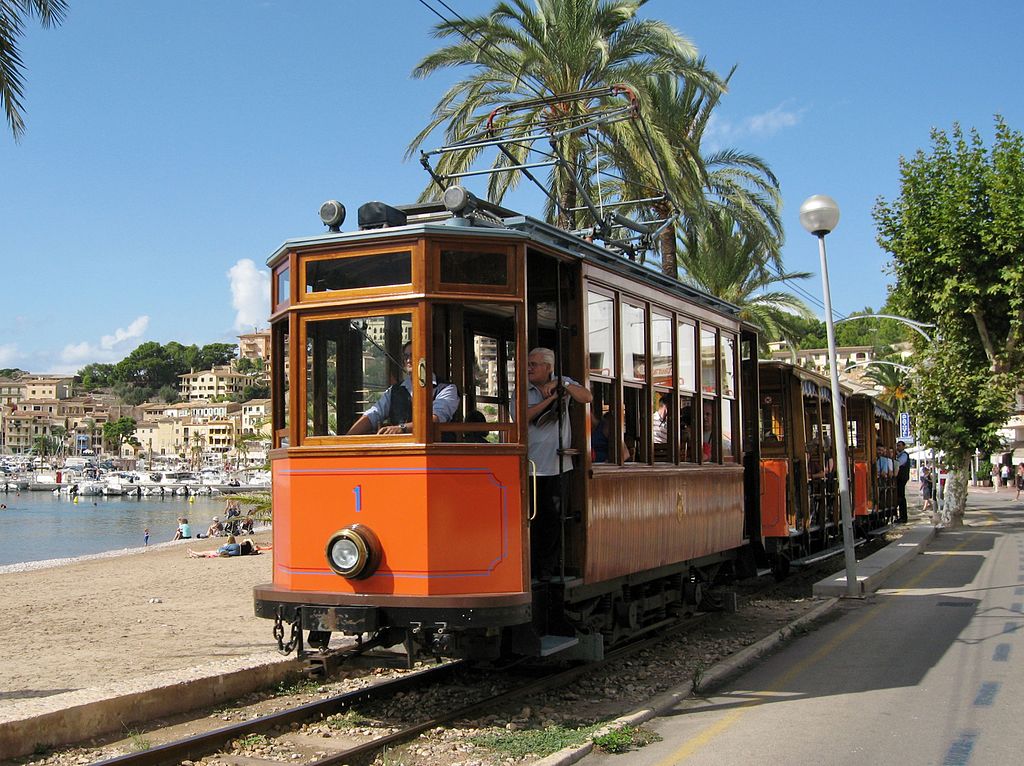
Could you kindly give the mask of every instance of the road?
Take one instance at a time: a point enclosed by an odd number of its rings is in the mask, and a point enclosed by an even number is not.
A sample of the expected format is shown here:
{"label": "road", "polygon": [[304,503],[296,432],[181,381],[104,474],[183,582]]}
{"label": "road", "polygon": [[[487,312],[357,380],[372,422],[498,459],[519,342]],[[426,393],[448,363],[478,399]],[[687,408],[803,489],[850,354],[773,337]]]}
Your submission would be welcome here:
{"label": "road", "polygon": [[645,725],[663,739],[624,755],[591,754],[580,762],[588,766],[735,766],[754,762],[792,765],[937,764],[944,766],[1003,766],[1024,761],[1024,635],[1024,503],[1012,502],[1013,494],[971,494],[964,529],[942,531],[922,554],[893,575],[875,595],[861,601],[844,601],[827,624],[786,644],[783,649],[710,694],[684,701],[668,714]]}

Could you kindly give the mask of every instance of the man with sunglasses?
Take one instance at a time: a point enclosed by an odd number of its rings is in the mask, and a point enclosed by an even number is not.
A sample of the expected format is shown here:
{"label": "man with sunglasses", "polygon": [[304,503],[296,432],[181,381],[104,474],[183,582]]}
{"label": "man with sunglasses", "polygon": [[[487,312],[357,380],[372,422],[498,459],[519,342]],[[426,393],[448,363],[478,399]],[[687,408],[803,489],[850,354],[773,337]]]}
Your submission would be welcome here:
{"label": "man with sunglasses", "polygon": [[[391,386],[382,394],[381,398],[358,419],[348,431],[348,435],[359,435],[376,433],[381,435],[408,434],[412,432],[412,364],[411,342],[407,342],[402,349],[402,359],[405,374],[402,381]],[[449,422],[459,406],[458,390],[453,384],[447,383],[438,384],[435,376],[433,381],[432,394],[432,408],[434,422]]]}

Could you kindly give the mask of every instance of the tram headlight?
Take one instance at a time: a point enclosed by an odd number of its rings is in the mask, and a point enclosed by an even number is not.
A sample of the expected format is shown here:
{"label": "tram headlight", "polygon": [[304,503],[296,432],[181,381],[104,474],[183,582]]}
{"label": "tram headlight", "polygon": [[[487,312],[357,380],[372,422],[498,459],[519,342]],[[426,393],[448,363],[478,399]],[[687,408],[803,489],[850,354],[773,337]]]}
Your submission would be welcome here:
{"label": "tram headlight", "polygon": [[346,210],[344,205],[336,200],[328,200],[321,205],[319,213],[321,220],[332,231],[340,231],[340,227],[344,223],[346,215]]}
{"label": "tram headlight", "polygon": [[455,185],[446,189],[443,195],[443,203],[445,208],[456,216],[466,216],[472,214],[477,208],[478,201],[475,196],[463,187]]}
{"label": "tram headlight", "polygon": [[380,562],[381,552],[379,543],[374,533],[366,525],[357,524],[339,530],[332,535],[326,547],[326,556],[331,569],[340,575],[349,579],[362,579],[373,574]]}

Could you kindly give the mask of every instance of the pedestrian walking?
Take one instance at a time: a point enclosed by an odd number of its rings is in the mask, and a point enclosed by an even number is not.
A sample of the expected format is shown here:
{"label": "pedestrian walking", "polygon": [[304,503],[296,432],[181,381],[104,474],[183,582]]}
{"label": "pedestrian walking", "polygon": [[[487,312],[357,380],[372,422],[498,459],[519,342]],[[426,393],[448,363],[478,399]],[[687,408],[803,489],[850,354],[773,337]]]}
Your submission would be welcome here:
{"label": "pedestrian walking", "polygon": [[1009,485],[1010,473],[1010,469],[1009,465],[1003,463],[1000,468],[1000,476],[1002,483],[1004,487]]}
{"label": "pedestrian walking", "polygon": [[1000,475],[999,466],[993,465],[991,470],[992,488],[992,492],[998,492],[999,488],[1000,479]]}
{"label": "pedestrian walking", "polygon": [[148,527],[144,529],[144,546],[148,547],[150,535],[150,531]]}
{"label": "pedestrian walking", "polygon": [[1015,477],[1016,494],[1015,501],[1019,500],[1021,492],[1024,491],[1024,461],[1017,466]]}
{"label": "pedestrian walking", "polygon": [[906,493],[906,486],[909,481],[910,475],[910,460],[908,455],[905,450],[906,444],[902,441],[898,441],[896,445],[896,456],[895,460],[896,474],[898,516],[900,523],[908,523],[908,511]]}
{"label": "pedestrian walking", "polygon": [[921,469],[920,481],[921,487],[922,501],[923,501],[921,510],[922,514],[932,512],[933,478],[929,468],[926,466]]}

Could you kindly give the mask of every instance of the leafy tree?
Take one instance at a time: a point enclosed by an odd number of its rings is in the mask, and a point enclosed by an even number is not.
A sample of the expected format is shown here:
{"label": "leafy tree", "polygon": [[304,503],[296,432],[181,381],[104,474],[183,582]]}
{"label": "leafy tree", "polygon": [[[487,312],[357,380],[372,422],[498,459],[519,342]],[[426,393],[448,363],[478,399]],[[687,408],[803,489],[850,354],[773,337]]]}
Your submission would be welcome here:
{"label": "leafy tree", "polygon": [[137,423],[133,418],[127,417],[121,417],[114,421],[109,421],[103,424],[103,436],[105,443],[111,446],[113,451],[119,454],[122,445],[126,443],[136,445],[138,444],[135,435]]}
{"label": "leafy tree", "polygon": [[20,378],[23,375],[28,374],[27,371],[16,368],[0,368],[0,377],[12,379]]}
{"label": "leafy tree", "polygon": [[[636,15],[647,0],[511,0],[497,3],[488,15],[442,22],[434,28],[435,37],[455,41],[426,56],[412,72],[419,79],[446,68],[471,67],[474,73],[450,87],[435,107],[432,118],[413,140],[406,155],[413,154],[436,129],[443,126],[449,144],[484,132],[496,107],[540,96],[564,96],[607,85],[624,84],[643,95],[653,74],[664,73],[687,78],[709,90],[721,89],[721,81],[696,56],[696,48],[672,28],[660,21],[641,19]],[[557,138],[559,151],[569,162],[552,169],[548,178],[553,197],[547,201],[547,218],[565,228],[574,228],[577,193],[570,177],[574,174],[585,184],[586,146],[577,133]],[[562,102],[553,108],[545,102],[497,118],[496,125],[502,129],[517,125],[537,127],[555,121],[578,119],[604,106],[604,99],[595,97]],[[438,169],[445,174],[468,170],[479,154],[480,149],[446,154],[438,160]],[[488,197],[497,203],[522,178],[519,171],[491,175]],[[526,157],[526,146],[512,145],[495,162],[495,167],[521,163]],[[421,197],[434,197],[438,192],[428,188]]]}
{"label": "leafy tree", "polygon": [[[872,382],[881,390],[877,398],[886,404],[900,411],[904,409],[902,404],[907,395],[911,382],[906,370],[889,364],[872,364],[867,367],[864,377]],[[879,360],[884,362],[890,360]]]}
{"label": "leafy tree", "polygon": [[951,485],[953,503],[952,524],[962,524],[970,460],[976,448],[987,452],[998,447],[997,432],[1009,415],[1015,391],[1024,369],[1024,137],[996,116],[994,144],[988,150],[975,129],[966,134],[955,124],[950,135],[934,129],[930,154],[920,150],[910,159],[901,159],[901,195],[891,203],[879,198],[874,211],[880,245],[891,253],[896,281],[891,300],[898,314],[936,325],[936,342],[927,347],[922,338],[913,341],[924,357],[908,403],[926,442],[944,451],[954,470]]}
{"label": "leafy tree", "polygon": [[23,135],[25,128],[22,112],[23,80],[24,66],[17,41],[23,34],[26,21],[31,17],[36,16],[43,28],[62,23],[67,10],[66,0],[4,0],[0,5],[0,101],[4,106],[7,120],[16,142]]}
{"label": "leafy tree", "polygon": [[80,369],[77,374],[81,382],[82,388],[87,391],[93,391],[99,388],[108,387],[114,384],[114,373],[115,365],[111,364],[97,363],[91,363]]}
{"label": "leafy tree", "polygon": [[165,385],[161,387],[157,393],[157,397],[165,403],[173,403],[178,401],[180,397],[180,391],[176,386],[170,385]]}

